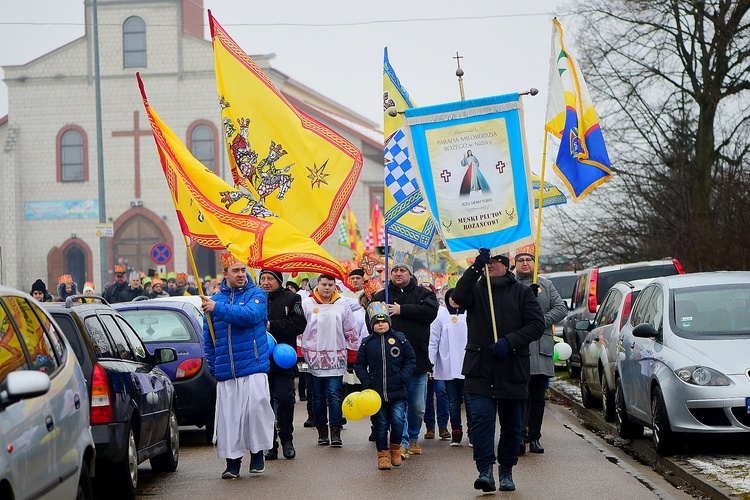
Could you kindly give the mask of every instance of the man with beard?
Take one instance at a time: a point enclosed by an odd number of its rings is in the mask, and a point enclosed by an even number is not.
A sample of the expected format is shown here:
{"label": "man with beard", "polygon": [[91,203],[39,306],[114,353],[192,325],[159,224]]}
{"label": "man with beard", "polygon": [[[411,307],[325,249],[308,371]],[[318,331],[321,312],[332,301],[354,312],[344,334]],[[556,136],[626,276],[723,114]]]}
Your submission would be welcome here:
{"label": "man with beard", "polygon": [[[282,287],[283,279],[282,273],[272,270],[264,269],[260,271],[259,280],[260,287],[266,292],[268,303],[268,321],[266,326],[267,330],[275,339],[277,344],[287,344],[296,350],[296,339],[305,329],[306,321],[302,308],[300,295]],[[296,377],[294,368],[283,369],[276,364],[272,356],[269,377],[269,382],[272,405],[276,413],[276,425],[274,431],[273,447],[266,452],[265,459],[270,460],[278,460],[278,448],[277,435],[280,440],[284,459],[295,459],[296,453],[293,444],[293,427],[295,396],[294,382]]]}

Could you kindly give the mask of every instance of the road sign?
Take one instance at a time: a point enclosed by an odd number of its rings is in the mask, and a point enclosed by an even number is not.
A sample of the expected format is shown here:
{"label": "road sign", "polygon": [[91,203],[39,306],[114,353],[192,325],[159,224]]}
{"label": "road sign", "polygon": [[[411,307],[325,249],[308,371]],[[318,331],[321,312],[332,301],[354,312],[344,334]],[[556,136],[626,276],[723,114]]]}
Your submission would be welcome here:
{"label": "road sign", "polygon": [[170,261],[172,256],[172,251],[170,247],[165,243],[158,243],[153,245],[150,251],[150,256],[153,262],[157,264],[164,264]]}

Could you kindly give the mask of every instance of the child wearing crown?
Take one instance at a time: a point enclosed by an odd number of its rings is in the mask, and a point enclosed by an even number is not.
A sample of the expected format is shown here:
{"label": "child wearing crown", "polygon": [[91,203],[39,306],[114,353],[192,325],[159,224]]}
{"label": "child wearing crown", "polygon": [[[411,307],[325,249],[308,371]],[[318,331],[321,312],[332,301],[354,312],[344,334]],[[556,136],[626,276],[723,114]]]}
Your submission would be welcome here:
{"label": "child wearing crown", "polygon": [[[358,351],[354,366],[355,373],[365,389],[373,389],[380,395],[382,403],[380,409],[373,417],[376,442],[378,470],[386,470],[400,466],[402,461],[401,448],[408,383],[416,366],[416,359],[414,351],[404,334],[392,329],[387,304],[380,302],[372,302],[367,309],[373,334],[363,339]],[[388,434],[390,428],[390,440]]]}

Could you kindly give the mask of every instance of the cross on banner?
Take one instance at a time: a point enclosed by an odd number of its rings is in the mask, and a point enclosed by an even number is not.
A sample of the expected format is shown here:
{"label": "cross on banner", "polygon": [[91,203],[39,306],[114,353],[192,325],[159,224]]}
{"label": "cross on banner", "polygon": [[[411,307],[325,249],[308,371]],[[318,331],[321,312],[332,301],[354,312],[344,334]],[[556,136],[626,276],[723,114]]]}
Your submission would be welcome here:
{"label": "cross on banner", "polygon": [[139,129],[139,112],[136,110],[133,115],[133,129],[128,131],[112,131],[112,137],[125,137],[130,136],[134,137],[134,171],[135,193],[135,198],[140,199],[140,136],[148,136],[152,135],[152,129],[143,130]]}

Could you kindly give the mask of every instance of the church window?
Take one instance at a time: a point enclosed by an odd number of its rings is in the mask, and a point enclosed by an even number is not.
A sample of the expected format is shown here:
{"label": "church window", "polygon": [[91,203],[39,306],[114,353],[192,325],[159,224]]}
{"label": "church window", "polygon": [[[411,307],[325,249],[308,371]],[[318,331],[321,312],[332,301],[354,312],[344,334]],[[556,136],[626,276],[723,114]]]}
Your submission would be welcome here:
{"label": "church window", "polygon": [[146,47],[146,29],[145,22],[139,17],[133,16],[124,21],[123,28],[123,64],[125,68],[143,67],[147,67]]}
{"label": "church window", "polygon": [[218,169],[218,160],[217,135],[215,126],[210,122],[203,120],[192,123],[188,131],[188,145],[191,152],[195,158],[199,160],[202,164],[220,176]]}
{"label": "church window", "polygon": [[71,125],[64,128],[58,133],[57,140],[57,178],[58,182],[80,182],[88,180],[87,141],[85,132],[79,127]]}

